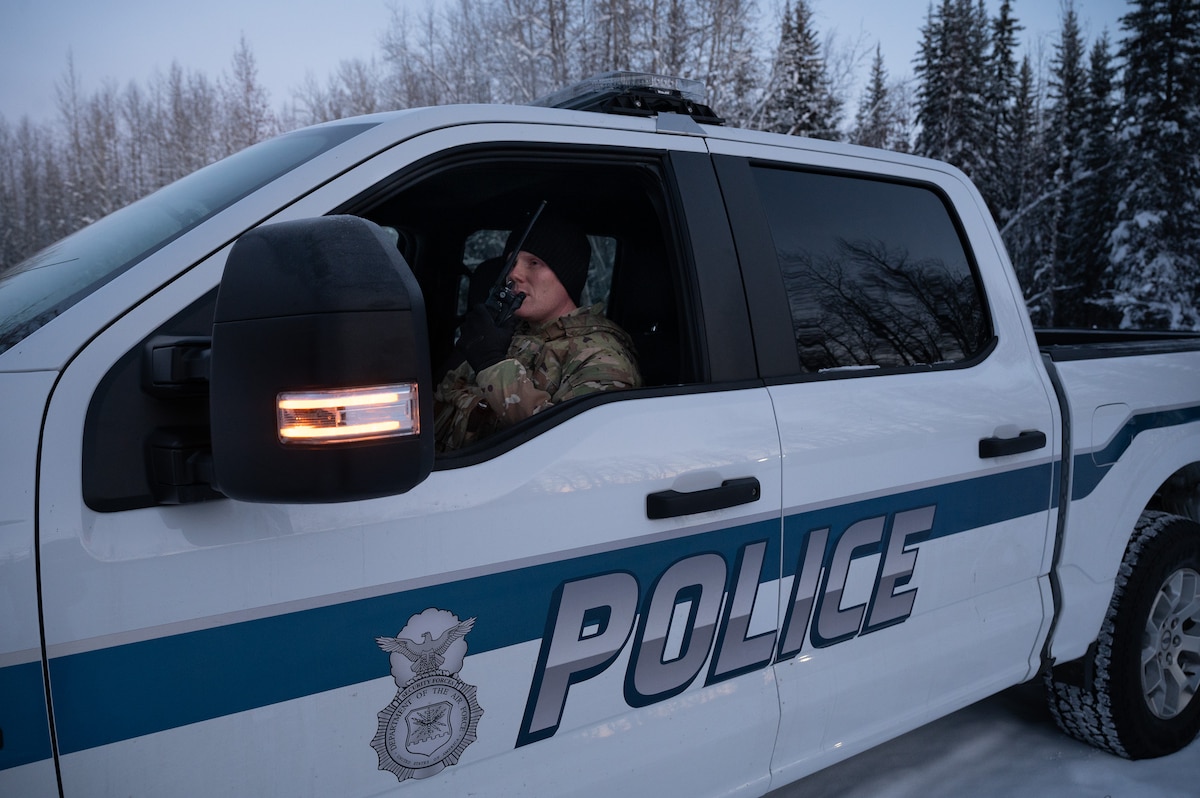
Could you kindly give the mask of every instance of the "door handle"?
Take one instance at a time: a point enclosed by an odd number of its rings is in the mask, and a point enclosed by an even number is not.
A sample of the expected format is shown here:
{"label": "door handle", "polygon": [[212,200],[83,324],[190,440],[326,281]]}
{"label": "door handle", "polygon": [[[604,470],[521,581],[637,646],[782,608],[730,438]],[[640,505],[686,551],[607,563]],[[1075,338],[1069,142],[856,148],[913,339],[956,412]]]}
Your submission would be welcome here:
{"label": "door handle", "polygon": [[650,494],[646,498],[646,514],[649,519],[659,519],[706,512],[750,503],[758,500],[761,495],[761,485],[756,477],[744,477],[724,481],[720,487],[684,493],[673,490],[667,490]]}
{"label": "door handle", "polygon": [[1021,431],[1017,437],[992,437],[979,440],[979,458],[991,458],[1024,453],[1042,448],[1047,445],[1047,437],[1044,432],[1037,430]]}

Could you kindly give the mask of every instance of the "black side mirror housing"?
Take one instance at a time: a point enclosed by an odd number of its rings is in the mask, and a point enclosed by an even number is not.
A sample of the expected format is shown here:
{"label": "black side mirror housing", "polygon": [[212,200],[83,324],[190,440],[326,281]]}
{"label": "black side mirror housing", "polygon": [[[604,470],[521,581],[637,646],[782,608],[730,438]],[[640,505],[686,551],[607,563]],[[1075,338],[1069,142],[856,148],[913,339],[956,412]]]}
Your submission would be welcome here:
{"label": "black side mirror housing", "polygon": [[[330,216],[261,226],[243,235],[231,248],[217,298],[211,353],[210,408],[214,473],[217,486],[226,496],[243,501],[313,503],[359,500],[408,492],[431,473],[434,455],[432,389],[424,300],[418,283],[388,234],[376,224],[355,216]],[[303,409],[284,411],[289,402]]]}

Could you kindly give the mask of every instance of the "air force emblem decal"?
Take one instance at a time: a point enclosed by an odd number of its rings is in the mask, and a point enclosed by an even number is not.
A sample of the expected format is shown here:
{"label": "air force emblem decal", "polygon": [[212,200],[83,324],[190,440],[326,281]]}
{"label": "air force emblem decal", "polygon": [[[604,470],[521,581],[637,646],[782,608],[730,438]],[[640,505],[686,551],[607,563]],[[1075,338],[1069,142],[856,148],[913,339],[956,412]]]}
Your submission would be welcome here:
{"label": "air force emblem decal", "polygon": [[476,698],[476,687],[457,679],[467,652],[466,636],[473,628],[475,617],[463,621],[447,610],[430,608],[412,617],[396,637],[377,637],[376,642],[382,650],[390,654],[391,672],[399,691],[390,704],[378,713],[378,728],[371,744],[378,754],[379,770],[389,770],[401,781],[411,778],[426,778],[457,762],[467,747],[475,741],[478,723],[483,711]]}

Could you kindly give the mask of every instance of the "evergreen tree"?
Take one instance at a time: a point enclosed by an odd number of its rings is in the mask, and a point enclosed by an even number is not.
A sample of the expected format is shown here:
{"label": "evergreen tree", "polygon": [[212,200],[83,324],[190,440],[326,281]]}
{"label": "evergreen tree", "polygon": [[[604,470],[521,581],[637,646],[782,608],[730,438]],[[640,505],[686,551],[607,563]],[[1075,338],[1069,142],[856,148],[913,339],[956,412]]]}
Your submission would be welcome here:
{"label": "evergreen tree", "polygon": [[986,61],[987,75],[984,111],[988,129],[984,162],[976,181],[994,217],[1001,222],[1007,220],[1017,209],[1018,179],[1017,157],[1023,143],[1016,138],[1014,117],[1018,91],[1018,67],[1016,57],[1016,34],[1023,28],[1013,15],[1010,0],[1003,0],[997,17],[992,21],[990,53]]}
{"label": "evergreen tree", "polygon": [[1121,327],[1200,329],[1200,80],[1200,0],[1135,0],[1134,9],[1121,20],[1126,33],[1121,50],[1125,62],[1123,103],[1117,144],[1123,153],[1118,185],[1119,202],[1110,253],[1114,292],[1111,303],[1121,314]]}
{"label": "evergreen tree", "polygon": [[787,134],[835,140],[839,137],[838,126],[841,110],[841,100],[835,96],[818,41],[808,0],[797,0],[794,8],[789,4],[785,9],[775,61],[774,78],[762,115],[762,129]]}
{"label": "evergreen tree", "polygon": [[931,7],[922,34],[915,70],[921,81],[918,97],[917,123],[922,127],[914,148],[918,154],[943,160],[958,166],[970,177],[986,173],[984,155],[988,150],[987,140],[988,128],[985,110],[985,97],[987,90],[988,19],[982,2],[976,4],[970,0],[943,0],[936,10]]}
{"label": "evergreen tree", "polygon": [[1051,248],[1046,268],[1038,277],[1042,285],[1049,325],[1060,326],[1080,321],[1075,312],[1082,304],[1089,265],[1082,249],[1086,224],[1080,224],[1079,212],[1085,187],[1082,183],[1082,167],[1079,156],[1085,133],[1087,90],[1087,77],[1084,66],[1084,47],[1073,2],[1069,1],[1065,4],[1060,36],[1051,65],[1049,122],[1046,145],[1050,161],[1049,188],[1054,194],[1051,218],[1052,235]]}
{"label": "evergreen tree", "polygon": [[1109,271],[1107,239],[1114,225],[1116,176],[1115,123],[1116,107],[1114,92],[1116,73],[1107,33],[1098,38],[1090,51],[1086,95],[1086,115],[1083,140],[1078,156],[1080,176],[1072,206],[1075,213],[1068,220],[1069,235],[1074,244],[1079,266],[1073,273],[1078,289],[1069,304],[1064,304],[1062,323],[1070,326],[1111,328],[1118,322],[1101,304],[1108,290],[1106,275]]}
{"label": "evergreen tree", "polygon": [[1002,221],[1001,234],[1020,282],[1025,292],[1026,303],[1035,324],[1044,324],[1040,297],[1034,287],[1034,276],[1043,265],[1042,258],[1049,249],[1048,240],[1045,183],[1045,164],[1047,159],[1043,143],[1043,121],[1039,88],[1029,57],[1025,56],[1018,71],[1017,84],[1011,115],[1013,148],[1010,154],[1010,193],[1011,212],[1006,212]]}
{"label": "evergreen tree", "polygon": [[850,138],[852,143],[879,148],[885,148],[888,142],[891,111],[886,81],[887,77],[880,46],[877,44],[868,86],[860,103]]}
{"label": "evergreen tree", "polygon": [[881,48],[877,45],[871,69],[869,81],[861,99],[849,140],[856,144],[907,153],[909,147],[909,136],[906,100],[902,86],[890,85],[882,56]]}

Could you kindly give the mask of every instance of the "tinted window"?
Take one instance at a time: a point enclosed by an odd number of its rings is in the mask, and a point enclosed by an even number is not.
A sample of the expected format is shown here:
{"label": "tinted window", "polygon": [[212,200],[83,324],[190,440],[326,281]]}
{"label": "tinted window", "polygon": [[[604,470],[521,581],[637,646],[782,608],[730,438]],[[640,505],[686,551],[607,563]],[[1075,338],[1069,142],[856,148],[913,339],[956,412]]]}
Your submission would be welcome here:
{"label": "tinted window", "polygon": [[953,220],[939,195],[924,187],[825,174],[756,167],[753,171],[767,214],[792,315],[794,336],[802,368],[808,372],[850,368],[888,368],[955,363],[972,357],[985,346],[991,334],[978,285]]}

